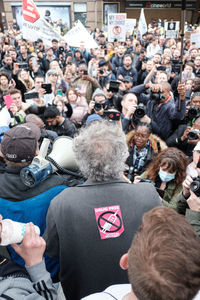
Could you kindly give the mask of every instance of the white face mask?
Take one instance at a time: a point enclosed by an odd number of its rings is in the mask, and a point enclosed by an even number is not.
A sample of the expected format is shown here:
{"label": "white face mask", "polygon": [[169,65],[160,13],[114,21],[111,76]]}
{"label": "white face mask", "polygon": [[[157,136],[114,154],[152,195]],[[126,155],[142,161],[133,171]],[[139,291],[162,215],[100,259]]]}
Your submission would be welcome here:
{"label": "white face mask", "polygon": [[164,171],[160,168],[159,172],[158,174],[161,180],[161,181],[166,182],[168,182],[174,179],[175,178],[175,174],[169,173],[165,171]]}

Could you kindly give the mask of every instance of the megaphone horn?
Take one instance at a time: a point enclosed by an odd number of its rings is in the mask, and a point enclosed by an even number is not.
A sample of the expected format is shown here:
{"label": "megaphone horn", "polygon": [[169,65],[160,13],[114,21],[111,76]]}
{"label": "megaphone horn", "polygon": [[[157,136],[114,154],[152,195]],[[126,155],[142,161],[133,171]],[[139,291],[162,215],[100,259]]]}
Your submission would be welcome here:
{"label": "megaphone horn", "polygon": [[[48,156],[49,157],[55,161],[60,167],[68,169],[72,171],[76,171],[78,168],[75,158],[75,155],[73,149],[73,139],[69,137],[65,136],[57,137],[53,144],[52,151]],[[54,171],[56,171],[58,169],[55,167]]]}

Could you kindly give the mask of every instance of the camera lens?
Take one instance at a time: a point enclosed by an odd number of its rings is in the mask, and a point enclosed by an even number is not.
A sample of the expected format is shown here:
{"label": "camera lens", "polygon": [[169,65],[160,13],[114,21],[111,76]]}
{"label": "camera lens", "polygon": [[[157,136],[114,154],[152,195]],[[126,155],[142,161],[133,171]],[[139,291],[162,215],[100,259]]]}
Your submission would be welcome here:
{"label": "camera lens", "polygon": [[197,179],[194,179],[190,186],[191,191],[193,191],[194,192],[196,196],[200,197],[200,178],[195,178]]}

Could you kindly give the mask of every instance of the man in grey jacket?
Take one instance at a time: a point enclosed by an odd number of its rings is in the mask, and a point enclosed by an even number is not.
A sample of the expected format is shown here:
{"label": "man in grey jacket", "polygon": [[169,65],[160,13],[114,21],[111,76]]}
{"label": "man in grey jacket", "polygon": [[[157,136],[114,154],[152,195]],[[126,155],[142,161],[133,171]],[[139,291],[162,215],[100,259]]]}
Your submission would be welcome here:
{"label": "man in grey jacket", "polygon": [[82,129],[81,133],[74,140],[74,149],[78,165],[84,176],[89,179],[84,184],[68,189],[52,200],[47,216],[47,226],[44,236],[47,243],[47,253],[50,257],[59,256],[60,260],[60,279],[63,289],[65,295],[68,300],[78,300],[82,297],[92,292],[101,290],[111,284],[129,282],[126,273],[121,270],[118,264],[119,259],[123,252],[127,250],[131,242],[133,236],[141,224],[142,217],[145,212],[156,206],[161,205],[160,199],[153,185],[146,183],[142,183],[135,185],[125,182],[121,179],[124,168],[124,163],[128,155],[125,136],[121,128],[108,122],[102,122],[94,121],[87,127]]}

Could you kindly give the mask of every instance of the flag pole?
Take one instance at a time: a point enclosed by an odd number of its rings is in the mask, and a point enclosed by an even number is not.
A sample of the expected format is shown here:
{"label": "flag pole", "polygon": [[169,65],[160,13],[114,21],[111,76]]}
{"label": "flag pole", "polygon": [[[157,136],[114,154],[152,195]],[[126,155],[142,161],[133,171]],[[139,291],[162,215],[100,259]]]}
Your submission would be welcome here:
{"label": "flag pole", "polygon": [[[183,45],[184,41],[184,32],[185,24],[186,8],[186,0],[182,0],[181,17],[181,34],[180,32],[181,40],[181,48],[180,65],[180,81],[182,84],[182,79],[183,63],[183,53],[184,49]],[[181,104],[180,95],[179,97],[178,109],[180,112],[181,108]]]}

